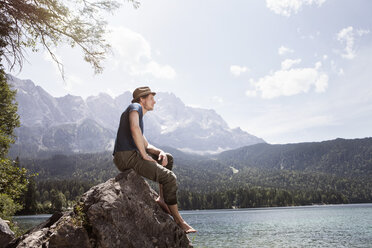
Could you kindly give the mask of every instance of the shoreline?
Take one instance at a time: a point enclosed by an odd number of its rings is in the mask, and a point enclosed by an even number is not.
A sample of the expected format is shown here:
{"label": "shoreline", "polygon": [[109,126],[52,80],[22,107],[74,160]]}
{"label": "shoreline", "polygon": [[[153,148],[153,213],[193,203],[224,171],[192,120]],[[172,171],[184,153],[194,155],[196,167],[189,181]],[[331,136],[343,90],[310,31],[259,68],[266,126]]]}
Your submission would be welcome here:
{"label": "shoreline", "polygon": [[[346,203],[336,204],[317,204],[307,205],[285,206],[265,207],[243,208],[233,208],[211,209],[203,209],[181,210],[180,208],[180,213],[185,213],[193,211],[232,211],[230,212],[236,211],[257,210],[281,209],[305,208],[320,207],[334,207],[362,205],[371,205],[372,207],[372,202],[369,202],[365,203],[350,203],[344,204]],[[46,219],[53,215],[49,213],[38,213],[40,214],[20,215],[14,215],[13,218],[30,218],[30,219],[37,216],[41,218],[44,215]],[[71,210],[64,210],[66,211],[60,211],[62,212],[66,212]]]}

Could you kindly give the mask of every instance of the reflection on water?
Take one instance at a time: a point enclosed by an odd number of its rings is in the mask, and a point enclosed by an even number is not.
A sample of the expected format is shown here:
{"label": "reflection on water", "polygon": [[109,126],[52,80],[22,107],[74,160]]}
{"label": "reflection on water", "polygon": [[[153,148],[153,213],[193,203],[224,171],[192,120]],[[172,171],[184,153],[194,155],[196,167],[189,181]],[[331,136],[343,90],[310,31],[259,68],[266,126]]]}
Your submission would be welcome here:
{"label": "reflection on water", "polygon": [[51,215],[49,214],[44,214],[40,215],[34,215],[18,216],[14,216],[13,219],[17,224],[17,226],[19,226],[21,230],[26,231],[44,221],[51,217]]}
{"label": "reflection on water", "polygon": [[[189,237],[195,247],[372,247],[372,204],[351,204],[349,205],[315,206],[299,207],[270,208],[227,210],[211,210],[189,211],[180,211],[185,220],[198,230],[198,233],[189,235]],[[49,218],[52,215],[35,215],[33,216],[18,216],[14,218],[22,228],[30,228]]]}

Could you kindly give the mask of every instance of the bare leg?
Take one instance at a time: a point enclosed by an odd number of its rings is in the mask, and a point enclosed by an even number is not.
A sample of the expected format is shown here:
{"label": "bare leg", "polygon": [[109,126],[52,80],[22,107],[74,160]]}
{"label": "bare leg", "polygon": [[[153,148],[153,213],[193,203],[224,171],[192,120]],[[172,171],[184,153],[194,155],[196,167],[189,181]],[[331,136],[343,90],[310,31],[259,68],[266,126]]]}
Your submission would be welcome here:
{"label": "bare leg", "polygon": [[173,205],[168,205],[168,206],[175,221],[185,232],[187,234],[189,233],[193,233],[197,232],[197,231],[185,222],[179,213],[177,204]]}
{"label": "bare leg", "polygon": [[171,214],[170,210],[169,209],[167,204],[165,203],[163,195],[163,188],[161,184],[159,184],[159,196],[156,200],[156,201],[166,213]]}

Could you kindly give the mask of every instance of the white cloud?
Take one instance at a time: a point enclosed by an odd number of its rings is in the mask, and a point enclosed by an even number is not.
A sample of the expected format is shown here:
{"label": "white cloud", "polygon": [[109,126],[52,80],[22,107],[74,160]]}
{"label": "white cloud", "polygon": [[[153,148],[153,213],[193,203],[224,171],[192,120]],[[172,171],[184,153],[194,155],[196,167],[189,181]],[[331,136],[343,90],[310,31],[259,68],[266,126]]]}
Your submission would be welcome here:
{"label": "white cloud", "polygon": [[214,102],[223,103],[224,102],[222,97],[218,96],[213,96],[212,99]]}
{"label": "white cloud", "polygon": [[354,49],[355,36],[361,36],[369,33],[369,30],[365,30],[361,29],[354,31],[354,28],[351,26],[348,27],[343,29],[338,32],[337,36],[337,40],[343,45],[345,45],[345,48],[344,48],[342,53],[341,54],[342,57],[347,59],[351,59],[355,58],[356,54],[355,50]]}
{"label": "white cloud", "polygon": [[66,75],[64,83],[64,88],[67,92],[72,93],[74,89],[76,86],[80,86],[84,84],[84,80],[80,78],[80,77],[76,75],[75,75],[70,74]]}
{"label": "white cloud", "polygon": [[281,15],[288,17],[293,13],[298,13],[302,8],[302,6],[307,5],[316,5],[319,7],[327,0],[266,0],[266,4],[267,8],[268,8],[275,13]]}
{"label": "white cloud", "polygon": [[[324,73],[320,71],[321,67],[321,62],[317,62],[313,68],[298,68],[294,69],[286,68],[285,67],[278,71],[272,73],[255,81],[253,80],[249,80],[254,89],[246,91],[246,95],[250,96],[254,96],[260,93],[262,98],[269,99],[281,96],[290,96],[302,93],[308,92],[311,88],[315,88],[315,92],[320,93],[325,91],[328,86],[328,76]],[[295,63],[299,63],[297,59]]]}
{"label": "white cloud", "polygon": [[[117,66],[122,66],[126,70],[128,70],[131,75],[140,75],[149,74],[157,78],[166,79],[173,79],[176,77],[176,73],[174,69],[169,65],[163,65],[155,61],[152,57],[152,49],[149,43],[142,35],[124,27],[111,27],[112,32],[108,36],[108,40],[110,40],[114,54],[113,56],[114,62]],[[155,51],[155,54],[160,54],[160,51]]]}
{"label": "white cloud", "polygon": [[154,61],[149,61],[149,62],[141,64],[142,63],[134,64],[130,65],[129,67],[132,75],[151,74],[156,78],[171,79],[175,78],[176,74],[176,73],[172,67],[168,65],[161,65]]}
{"label": "white cloud", "polygon": [[283,55],[287,53],[292,53],[295,51],[291,49],[283,46],[281,46],[278,50],[278,54],[281,55]]}
{"label": "white cloud", "polygon": [[231,65],[230,67],[230,71],[233,75],[237,77],[241,75],[239,74],[241,74],[248,71],[248,68],[244,66],[235,65]]}
{"label": "white cloud", "polygon": [[246,93],[246,95],[250,97],[254,97],[257,96],[257,91],[255,90],[247,90]]}
{"label": "white cloud", "polygon": [[360,29],[358,29],[357,32],[358,35],[361,36],[367,34],[371,33],[370,32],[370,30]]}
{"label": "white cloud", "polygon": [[353,27],[349,26],[349,27],[343,29],[337,34],[337,38],[342,44],[346,44],[346,46],[344,50],[344,53],[340,55],[344,58],[351,59],[353,59],[355,56],[355,52],[353,49],[354,42],[354,38]]}
{"label": "white cloud", "polygon": [[301,62],[301,59],[291,60],[293,59],[287,59],[283,61],[282,60],[281,66],[282,70],[286,70],[290,69],[293,65],[298,64]]}
{"label": "white cloud", "polygon": [[116,94],[115,93],[112,89],[108,88],[105,90],[105,94],[106,93],[112,97],[113,98],[114,98],[118,95]]}

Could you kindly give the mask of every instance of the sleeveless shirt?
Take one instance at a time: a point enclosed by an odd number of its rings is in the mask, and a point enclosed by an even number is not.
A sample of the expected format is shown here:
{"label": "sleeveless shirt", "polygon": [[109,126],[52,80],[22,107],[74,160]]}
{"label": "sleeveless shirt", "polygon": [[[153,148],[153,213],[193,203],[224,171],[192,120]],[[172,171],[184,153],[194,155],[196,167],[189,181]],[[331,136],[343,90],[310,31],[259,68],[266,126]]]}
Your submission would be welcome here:
{"label": "sleeveless shirt", "polygon": [[129,113],[133,111],[137,111],[139,114],[139,124],[142,134],[144,133],[143,122],[143,115],[142,106],[138,103],[131,103],[127,108],[122,114],[120,120],[119,126],[115,143],[113,154],[118,151],[130,151],[135,150],[139,151],[133,139],[130,128],[129,117]]}

